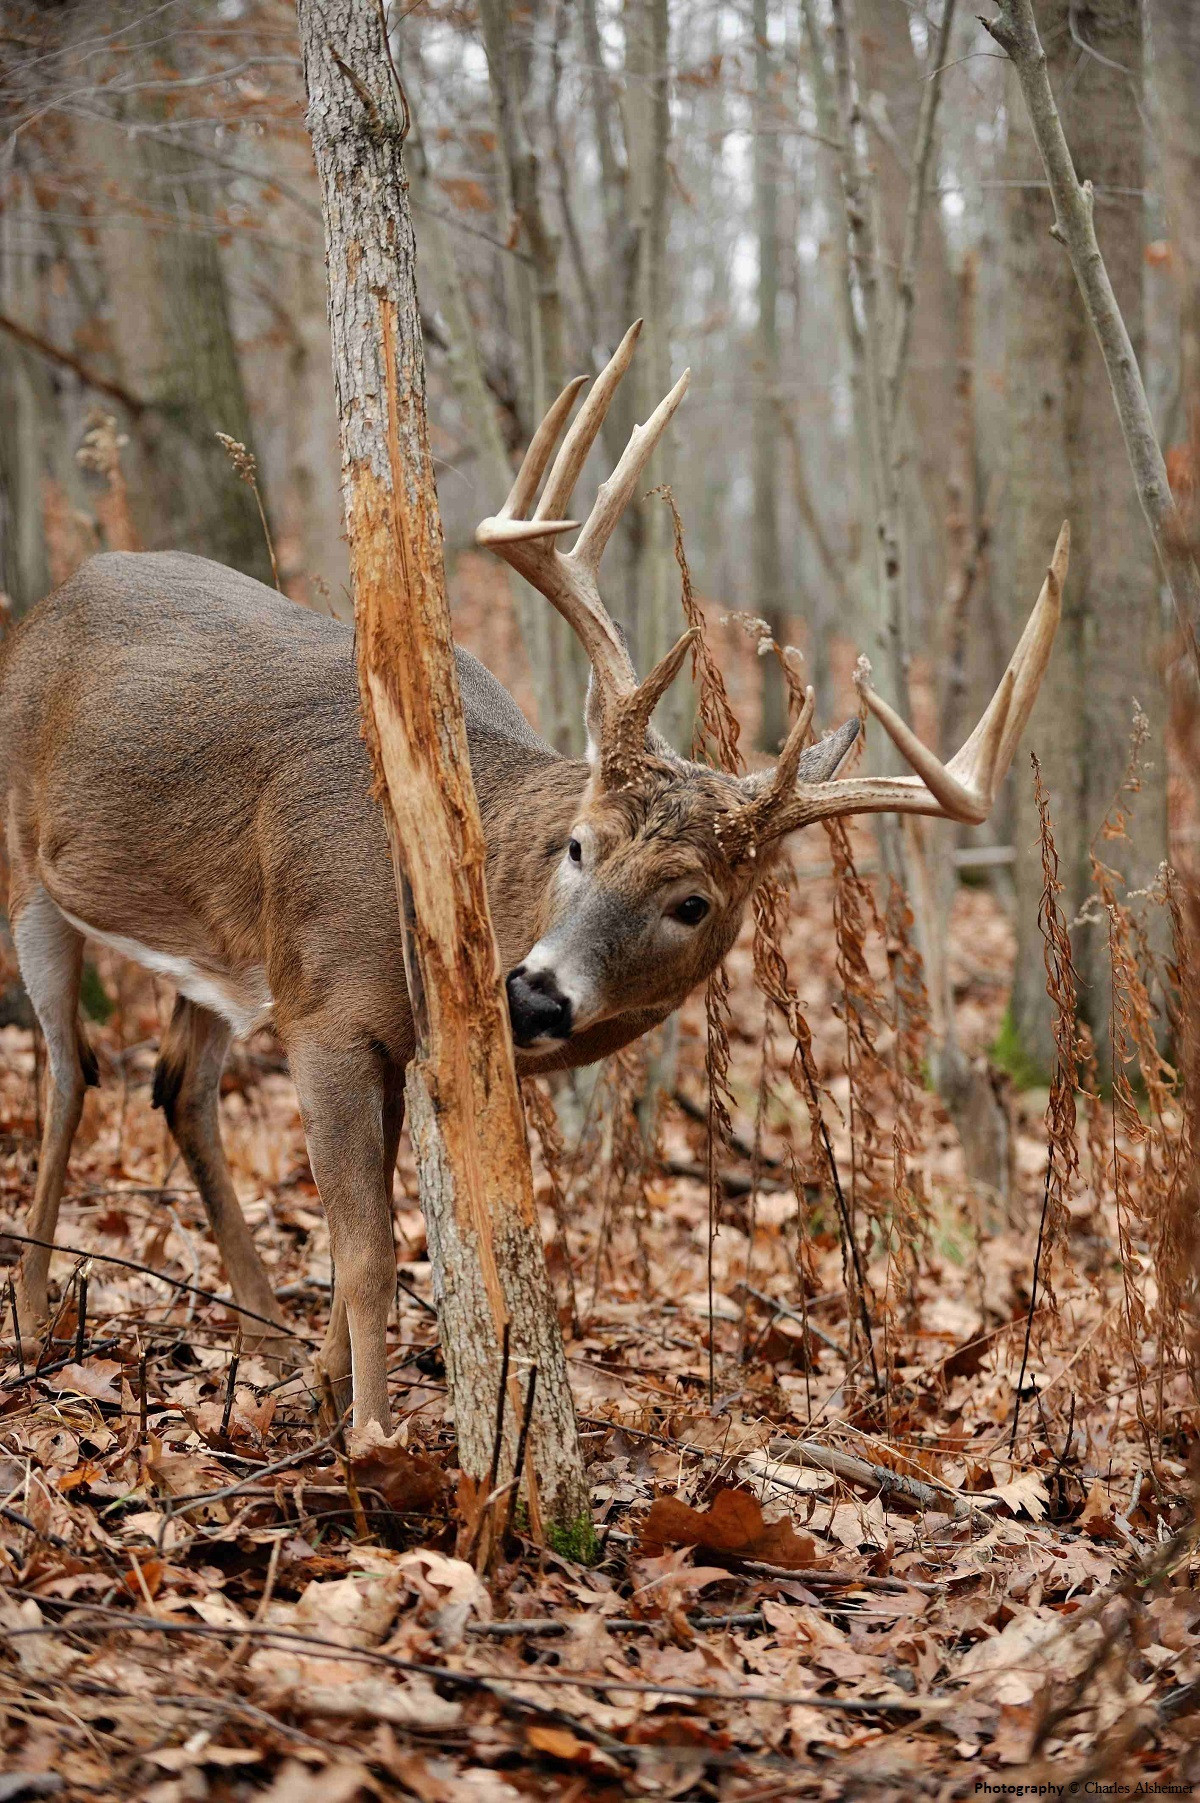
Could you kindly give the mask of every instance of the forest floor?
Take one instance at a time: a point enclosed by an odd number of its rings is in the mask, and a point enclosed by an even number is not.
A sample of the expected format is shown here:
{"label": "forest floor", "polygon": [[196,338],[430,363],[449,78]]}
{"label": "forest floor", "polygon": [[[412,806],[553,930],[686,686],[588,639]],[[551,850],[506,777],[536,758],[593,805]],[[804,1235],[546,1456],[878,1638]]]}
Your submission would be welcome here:
{"label": "forest floor", "polygon": [[[648,1155],[632,1110],[646,1083],[643,1054],[623,1054],[592,1092],[558,1097],[567,1140],[560,1160],[535,1137],[538,1195],[593,1489],[601,1559],[586,1568],[508,1532],[490,1569],[478,1571],[455,1514],[455,1457],[413,1166],[402,1149],[394,1203],[399,1282],[389,1341],[395,1437],[331,1434],[306,1367],[280,1374],[238,1343],[212,1238],[149,1090],[170,992],[104,954],[97,969],[112,1012],[90,1025],[103,1083],[88,1096],[57,1236],[57,1318],[36,1362],[17,1358],[6,1306],[0,1359],[0,1796],[324,1803],[403,1795],[431,1803],[650,1798],[768,1799],[1060,1794],[1188,1792],[1200,1781],[1200,1610],[1195,1543],[1195,1399],[1185,1374],[1187,1326],[1165,1304],[1164,1200],[1187,1159],[1176,1091],[1080,1096],[1079,1163],[1037,1292],[1032,1287],[1047,1160],[1046,1090],[1005,1096],[1013,1131],[1008,1194],[966,1183],[957,1136],[889,1020],[890,980],[904,972],[894,925],[860,921],[861,964],[847,970],[847,901],[819,830],[800,842],[781,941],[812,1033],[830,1145],[822,1149],[787,1074],[792,1046],[777,1015],[766,1056],[749,926],[729,962],[732,1141],[720,1150],[718,1229],[710,1233],[704,998],[682,1013],[676,1074]],[[330,1244],[279,1046],[266,1031],[235,1053],[224,1082],[223,1129],[240,1201],[300,1341],[318,1346],[329,1307]],[[968,1053],[983,1053],[1000,1032],[1016,948],[1004,910],[987,889],[961,887],[948,933],[958,1035]],[[35,1174],[40,1119],[32,1034],[0,1031],[0,1261],[14,1262]],[[832,1169],[862,1248],[864,1307],[848,1296]],[[847,977],[865,1033],[847,1044]],[[756,677],[732,658],[739,711]],[[504,679],[505,644],[478,647]],[[865,831],[852,839],[864,872],[874,847]]]}
{"label": "forest floor", "polygon": [[[1166,1371],[1161,1397],[1127,1355],[1116,1224],[1099,1184],[1080,1179],[1054,1309],[1038,1305],[1015,1448],[1009,1448],[1045,1161],[1044,1092],[1014,1097],[1016,1192],[1007,1206],[964,1185],[955,1136],[932,1097],[916,1094],[912,1165],[928,1192],[917,1255],[902,1272],[877,1239],[867,1273],[885,1399],[873,1393],[848,1308],[835,1221],[811,1184],[801,1242],[788,1143],[808,1144],[781,1079],[764,1114],[756,1201],[744,1152],[722,1153],[723,1215],[713,1247],[715,1404],[709,1405],[708,1205],[704,1124],[667,1102],[658,1163],[624,1185],[610,1177],[626,1094],[611,1080],[569,1174],[561,1230],[539,1166],[545,1237],[560,1296],[603,1553],[588,1569],[510,1535],[494,1569],[481,1575],[455,1551],[454,1459],[413,1170],[405,1153],[397,1177],[398,1293],[389,1346],[399,1433],[390,1445],[349,1442],[347,1461],[317,1421],[307,1370],[285,1379],[235,1346],[215,1251],[149,1090],[169,993],[116,962],[100,964],[115,1010],[93,1033],[104,1083],[89,1095],[58,1235],[61,1312],[38,1373],[18,1367],[7,1332],[0,1397],[2,1795],[308,1801],[410,1795],[428,1803],[532,1797],[953,1797],[1004,1784],[1140,1781],[1146,1790],[1199,1778],[1200,1601],[1187,1534],[1189,1399],[1182,1376]],[[224,1127],[237,1190],[299,1335],[319,1341],[328,1304],[329,1244],[289,1080],[268,1034],[237,1054],[225,1084]],[[805,845],[785,940],[834,1101],[847,1114],[829,876],[818,845]],[[962,889],[951,933],[960,1029],[969,1047],[986,1046],[998,1027],[1013,950],[1004,915],[986,891]],[[37,1128],[31,1035],[8,1028],[0,1048],[0,1210],[17,1230],[33,1186]],[[740,1144],[753,1142],[763,1021],[744,942],[732,957],[732,1079]],[[677,1089],[692,1104],[705,1098],[703,1000],[683,1015]],[[794,1438],[863,1462],[846,1476],[772,1454]],[[854,1177],[849,1125],[830,1104],[834,1149],[848,1185]],[[885,1470],[928,1486],[917,1502],[889,1487]],[[76,1271],[89,1274],[79,1353]]]}

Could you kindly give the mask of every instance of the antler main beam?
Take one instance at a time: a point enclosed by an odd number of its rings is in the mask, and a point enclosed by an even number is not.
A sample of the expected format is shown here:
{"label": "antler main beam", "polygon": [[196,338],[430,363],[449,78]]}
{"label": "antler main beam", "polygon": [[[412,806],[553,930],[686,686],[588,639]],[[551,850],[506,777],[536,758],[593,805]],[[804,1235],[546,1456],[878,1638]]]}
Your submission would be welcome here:
{"label": "antler main beam", "polygon": [[632,325],[597,380],[559,448],[540,500],[529,517],[543,476],[585,377],[577,378],[563,390],[538,427],[501,512],[479,523],[475,542],[494,551],[530,582],[566,619],[585,648],[602,699],[601,714],[611,713],[614,702],[637,691],[637,677],[621,634],[601,601],[596,579],[603,552],[655,448],[686,391],[691,376],[687,369],[645,424],[636,426],[616,468],[601,488],[571,553],[560,552],[553,540],[580,525],[565,516],[575,486],[619,384],[631,362],[642,327],[640,319]]}
{"label": "antler main beam", "polygon": [[1046,670],[1061,614],[1062,594],[1069,564],[1070,524],[1063,524],[1039,595],[1020,640],[988,708],[961,749],[945,765],[930,752],[903,719],[870,687],[869,666],[862,659],[854,679],[864,701],[912,768],[914,775],[882,778],[853,777],[822,784],[797,784],[769,817],[766,834],[773,838],[821,819],[853,814],[889,811],[925,814],[977,825],[987,819],[1029,717]]}

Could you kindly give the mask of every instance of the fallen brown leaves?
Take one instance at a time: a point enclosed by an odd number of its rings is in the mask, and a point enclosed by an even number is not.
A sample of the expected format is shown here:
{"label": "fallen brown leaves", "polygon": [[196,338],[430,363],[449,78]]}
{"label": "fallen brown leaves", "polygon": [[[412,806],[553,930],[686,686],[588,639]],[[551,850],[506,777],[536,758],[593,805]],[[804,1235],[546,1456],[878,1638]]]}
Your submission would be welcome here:
{"label": "fallen brown leaves", "polygon": [[[639,1184],[627,1154],[633,1095],[618,1081],[591,1107],[562,1096],[563,1147],[543,1100],[539,1203],[564,1317],[596,1295],[568,1344],[605,1557],[591,1571],[509,1536],[490,1575],[454,1555],[456,1469],[411,1167],[401,1160],[395,1209],[401,1288],[388,1337],[397,1433],[336,1439],[321,1424],[309,1377],[236,1347],[211,1236],[148,1096],[165,996],[126,968],[99,966],[118,1009],[93,1034],[105,1081],[88,1099],[58,1239],[93,1255],[79,1353],[73,1256],[55,1261],[62,1317],[37,1374],[5,1337],[0,1387],[0,1767],[73,1797],[311,1803],[404,1795],[435,1803],[636,1797],[751,1799],[956,1796],[980,1783],[1061,1781],[1080,1771],[1150,1785],[1194,1771],[1200,1624],[1192,1548],[1173,1537],[1186,1518],[1194,1408],[1184,1371],[1150,1343],[1127,1355],[1110,1115],[1101,1099],[1084,1122],[1055,1281],[1058,1313],[1035,1306],[1017,1444],[1009,1446],[1045,1169],[1044,1093],[1017,1101],[1018,1206],[1009,1218],[966,1189],[952,1132],[933,1099],[911,1086],[908,1163],[923,1186],[925,1224],[890,1295],[886,1398],[873,1394],[855,1301],[847,1302],[831,1161],[852,1207],[851,1114],[829,882],[824,873],[798,880],[781,915],[783,949],[809,1026],[826,1138],[817,1141],[788,1071],[793,1047],[776,1014],[777,1062],[760,1071],[763,1025],[749,932],[730,957],[730,1085],[734,1132],[721,1157],[725,1215],[712,1247],[712,1329],[709,1318],[705,1111],[664,1113],[660,1164]],[[329,1306],[330,1253],[291,1086],[264,1034],[231,1067],[222,1120],[238,1193],[299,1339],[318,1343]],[[951,935],[961,1040],[973,1054],[995,1037],[1012,949],[1002,914],[982,891],[962,892]],[[0,1209],[19,1232],[37,1164],[30,1036],[7,1028],[0,1071]],[[857,1223],[867,1297],[888,1295],[892,1217],[885,1189]],[[678,1089],[703,1098],[704,1016],[699,1000],[684,1013]],[[1155,1247],[1124,1217],[1129,1276],[1152,1298]],[[887,949],[868,931],[862,953],[871,983],[887,988]],[[1156,1095],[1156,1145],[1165,1146],[1177,1101]],[[1120,1140],[1122,1185],[1136,1180],[1134,1140]],[[893,1125],[881,1090],[877,1142],[890,1146]],[[896,1049],[885,1022],[874,1047],[885,1062]],[[801,1441],[825,1461],[783,1457]]]}

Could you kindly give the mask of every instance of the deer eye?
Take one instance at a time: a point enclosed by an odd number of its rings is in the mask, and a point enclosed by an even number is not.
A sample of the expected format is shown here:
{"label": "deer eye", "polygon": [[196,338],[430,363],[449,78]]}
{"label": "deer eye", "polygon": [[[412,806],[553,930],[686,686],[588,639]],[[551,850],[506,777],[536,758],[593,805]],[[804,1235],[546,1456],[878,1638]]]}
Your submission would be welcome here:
{"label": "deer eye", "polygon": [[710,904],[705,897],[694,895],[686,898],[672,910],[672,918],[687,926],[695,926],[703,920],[709,911]]}
{"label": "deer eye", "polygon": [[581,843],[577,838],[571,837],[568,842],[567,850],[570,861],[577,866],[581,865],[583,853]]}

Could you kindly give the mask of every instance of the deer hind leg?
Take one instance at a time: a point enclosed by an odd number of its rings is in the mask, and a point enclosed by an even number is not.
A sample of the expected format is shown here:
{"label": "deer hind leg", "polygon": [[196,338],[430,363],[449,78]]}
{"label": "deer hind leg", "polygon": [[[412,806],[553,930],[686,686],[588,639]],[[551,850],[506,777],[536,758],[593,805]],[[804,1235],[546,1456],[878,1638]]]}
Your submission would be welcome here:
{"label": "deer hind leg", "polygon": [[[218,1108],[220,1079],[233,1031],[220,1016],[180,996],[162,1043],[153,1082],[152,1103],[162,1109],[202,1199],[228,1275],[235,1306],[252,1312],[242,1323],[245,1341],[277,1356],[297,1350],[288,1339],[286,1322],[238,1201],[221,1141]],[[274,1331],[254,1316],[276,1323]]]}
{"label": "deer hind leg", "polygon": [[387,1089],[379,1059],[362,1051],[334,1052],[308,1045],[289,1047],[289,1059],[300,1100],[312,1170],[326,1212],[337,1289],[329,1332],[320,1361],[333,1389],[335,1406],[343,1410],[352,1390],[355,1426],[377,1422],[387,1431],[390,1427],[386,1363],[386,1326],[395,1291],[395,1266],[390,1199],[398,1127],[390,1135],[385,1126]]}
{"label": "deer hind leg", "polygon": [[[351,1346],[345,1287],[335,1266],[328,1329],[318,1358],[320,1371],[328,1378],[336,1408],[343,1413],[351,1402],[352,1372]],[[404,1115],[404,1090],[398,1078],[389,1087],[383,1109],[384,1159],[385,1179],[390,1201]]]}
{"label": "deer hind leg", "polygon": [[[34,1197],[27,1219],[27,1233],[40,1240],[53,1241],[66,1176],[71,1145],[80,1120],[87,1086],[98,1083],[97,1063],[78,1020],[84,937],[70,924],[41,884],[36,884],[13,917],[12,933],[22,978],[45,1039],[48,1058],[48,1079],[45,1117]],[[19,1322],[22,1334],[35,1332],[48,1315],[48,1279],[51,1253],[47,1247],[29,1246],[24,1252],[16,1279]]]}

